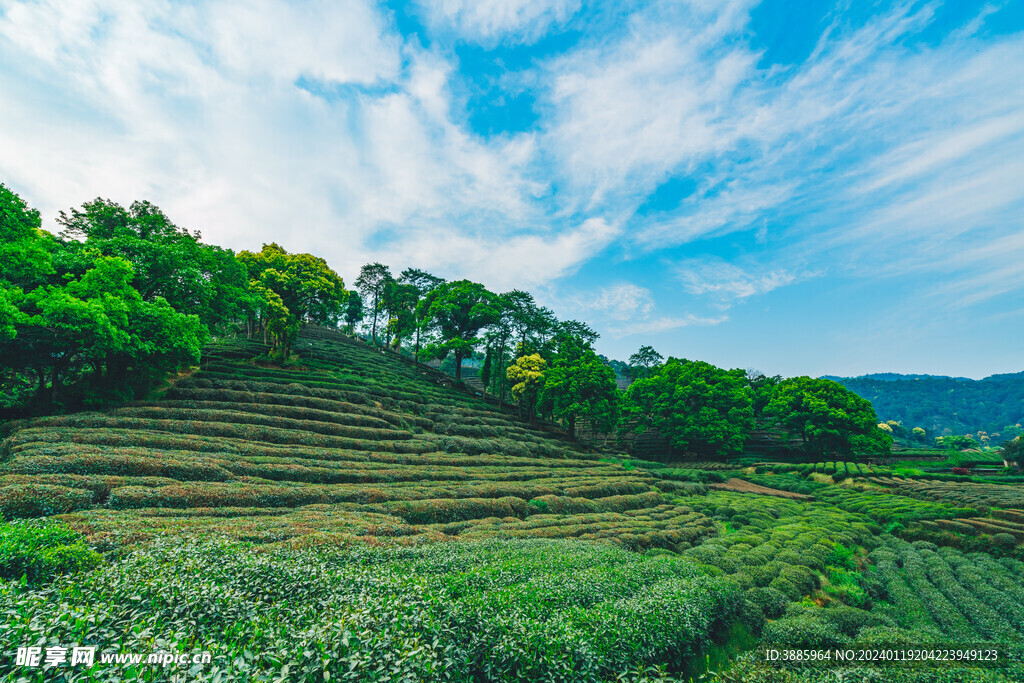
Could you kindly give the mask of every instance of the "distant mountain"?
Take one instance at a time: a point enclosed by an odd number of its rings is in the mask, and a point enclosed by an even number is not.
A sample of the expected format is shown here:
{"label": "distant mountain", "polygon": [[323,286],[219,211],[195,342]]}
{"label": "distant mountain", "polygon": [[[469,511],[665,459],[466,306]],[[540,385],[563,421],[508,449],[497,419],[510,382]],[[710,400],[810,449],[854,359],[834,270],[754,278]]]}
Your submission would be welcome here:
{"label": "distant mountain", "polygon": [[1024,380],[1024,372],[1020,372],[1016,373],[995,374],[987,377],[980,381],[1019,381]]}
{"label": "distant mountain", "polygon": [[878,373],[855,377],[825,376],[872,402],[880,420],[899,420],[906,428],[923,427],[933,435],[975,433],[979,431],[998,433],[1006,426],[1024,422],[1024,372],[993,375],[980,380],[958,377],[923,375],[903,375],[896,373]]}
{"label": "distant mountain", "polygon": [[895,381],[936,379],[962,381],[976,381],[970,378],[921,374],[879,373],[872,373],[852,378],[826,375],[821,378],[829,379],[835,381],[855,379],[861,380],[863,379],[883,381]]}

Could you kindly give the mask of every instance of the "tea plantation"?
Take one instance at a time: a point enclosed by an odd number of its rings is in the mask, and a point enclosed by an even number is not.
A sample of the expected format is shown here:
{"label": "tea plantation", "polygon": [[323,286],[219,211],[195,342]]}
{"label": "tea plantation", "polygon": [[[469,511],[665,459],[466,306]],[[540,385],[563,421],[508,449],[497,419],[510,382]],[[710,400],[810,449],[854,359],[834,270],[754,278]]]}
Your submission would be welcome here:
{"label": "tea plantation", "polygon": [[[247,341],[208,346],[198,371],[176,379],[158,398],[102,412],[80,412],[13,423],[0,447],[0,558],[2,680],[47,681],[188,680],[233,681],[602,681],[625,680],[835,681],[835,670],[776,670],[756,660],[763,646],[822,648],[862,646],[993,643],[1011,660],[1005,668],[851,668],[845,681],[1024,681],[1019,649],[1024,642],[1024,521],[1019,484],[901,479],[882,467],[846,461],[812,464],[650,463],[582,446],[461,389],[437,372],[324,328],[306,327],[294,344],[298,360],[290,366],[259,366],[251,360],[267,349]],[[74,643],[130,653],[209,651],[212,661],[174,668],[152,665],[16,666],[13,653],[20,647],[66,647]]]}

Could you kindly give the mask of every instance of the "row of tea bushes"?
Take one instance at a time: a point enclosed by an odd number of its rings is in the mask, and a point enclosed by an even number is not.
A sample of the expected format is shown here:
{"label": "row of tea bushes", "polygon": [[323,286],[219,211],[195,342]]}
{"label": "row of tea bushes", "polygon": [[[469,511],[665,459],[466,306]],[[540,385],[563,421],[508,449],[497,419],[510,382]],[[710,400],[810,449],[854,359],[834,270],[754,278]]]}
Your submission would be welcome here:
{"label": "row of tea bushes", "polygon": [[[828,583],[829,568],[850,563],[851,549],[871,542],[872,534],[877,529],[868,519],[823,506],[781,499],[715,491],[703,499],[692,499],[690,504],[697,510],[722,521],[728,533],[709,539],[699,546],[685,551],[684,555],[721,569],[752,593],[753,599],[759,604],[779,605],[778,596],[784,596],[785,601],[797,601],[819,589],[823,582]],[[862,605],[865,599],[837,590],[835,598]],[[765,612],[767,618],[776,618],[782,614],[777,608]]]}
{"label": "row of tea bushes", "polygon": [[[0,634],[0,646],[6,653],[29,644],[76,643],[129,652],[210,650],[213,662],[172,673],[226,682],[263,680],[312,681],[337,680],[580,681],[635,680],[635,671],[658,665],[677,669],[693,659],[740,613],[742,601],[738,586],[679,558],[644,556],[605,546],[574,542],[536,540],[438,545],[412,549],[353,548],[344,550],[276,548],[263,553],[234,544],[161,542],[77,580],[60,579],[43,588],[21,589],[7,584],[0,593],[0,611],[19,615]],[[143,675],[144,667],[102,665],[98,660],[90,667],[78,670],[91,681],[120,681]],[[39,676],[39,670],[22,669],[14,675]]]}
{"label": "row of tea bushes", "polygon": [[1024,643],[1024,613],[1020,609],[1024,588],[1020,575],[1016,576],[989,556],[980,553],[967,556],[952,548],[940,548],[934,544],[923,541],[910,542],[886,535],[882,545],[870,554],[884,583],[887,598],[892,604],[891,614],[904,627],[923,631],[935,631],[963,643],[987,641]]}
{"label": "row of tea bushes", "polygon": [[965,481],[950,482],[889,477],[872,478],[873,482],[891,489],[895,492],[920,498],[949,502],[976,507],[980,506],[1014,508],[1024,507],[1024,487],[1014,484],[980,483]]}
{"label": "row of tea bushes", "polygon": [[824,462],[797,464],[789,463],[780,463],[755,467],[755,472],[759,474],[769,472],[778,474],[785,473],[795,473],[806,477],[814,473],[832,476],[835,481],[839,481],[848,477],[863,477],[883,475],[890,472],[889,468],[864,463],[841,461],[822,461]]}

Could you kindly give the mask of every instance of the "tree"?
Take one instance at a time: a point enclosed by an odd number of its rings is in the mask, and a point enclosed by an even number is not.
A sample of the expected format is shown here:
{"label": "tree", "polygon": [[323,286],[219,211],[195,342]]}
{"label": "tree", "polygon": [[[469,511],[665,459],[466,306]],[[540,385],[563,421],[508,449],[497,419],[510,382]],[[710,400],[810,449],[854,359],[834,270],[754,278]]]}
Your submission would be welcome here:
{"label": "tree", "polygon": [[362,300],[358,292],[354,291],[349,293],[344,315],[344,320],[347,326],[349,333],[353,333],[355,325],[363,319],[363,305]]}
{"label": "tree", "polygon": [[387,318],[386,330],[393,340],[392,345],[396,350],[401,348],[401,339],[413,333],[417,326],[416,308],[419,300],[419,291],[415,286],[408,284],[403,284],[396,280],[392,280],[386,283],[384,294],[381,301],[381,307]]}
{"label": "tree", "polygon": [[417,293],[416,300],[413,306],[413,320],[415,332],[414,351],[414,360],[418,362],[421,346],[421,334],[424,329],[426,311],[419,306],[419,301],[445,281],[444,278],[438,277],[419,269],[407,268],[399,276],[400,283],[414,287]]}
{"label": "tree", "polygon": [[664,357],[652,347],[647,345],[643,346],[629,358],[629,365],[634,369],[643,368],[642,375],[635,371],[631,372],[634,379],[647,376],[651,367],[660,364]]}
{"label": "tree", "polygon": [[66,248],[64,267],[79,275],[89,268],[95,254],[123,258],[133,266],[132,285],[143,301],[166,300],[176,311],[196,315],[210,328],[246,318],[255,303],[250,295],[246,270],[231,251],[202,243],[200,234],[178,227],[156,206],[146,201],[136,201],[127,209],[107,199],[100,198],[83,204],[81,210],[72,207],[69,213],[61,211],[56,222],[64,228],[60,235]]}
{"label": "tree", "polygon": [[376,336],[378,315],[381,310],[381,304],[387,286],[393,279],[389,268],[378,262],[362,266],[359,277],[355,280],[355,285],[362,295],[365,305],[369,306],[372,315],[371,332],[372,341],[375,346],[377,342]]}
{"label": "tree", "polygon": [[920,427],[914,427],[912,430],[912,438],[917,441],[922,442],[926,439],[927,435],[926,430]]}
{"label": "tree", "polygon": [[547,367],[546,361],[539,354],[536,353],[519,357],[506,371],[507,379],[512,383],[511,390],[512,395],[519,401],[520,409],[525,412],[532,425],[534,419],[536,402],[540,391],[544,385],[544,374]]}
{"label": "tree", "polygon": [[1001,446],[1003,450],[1003,458],[1006,463],[1015,463],[1019,471],[1024,465],[1024,437],[1018,436],[1013,439],[1002,442]]}
{"label": "tree", "polygon": [[935,440],[937,447],[946,449],[961,450],[975,447],[978,445],[970,435],[947,435],[938,437]]}
{"label": "tree", "polygon": [[907,431],[901,422],[894,420],[889,420],[884,423],[889,427],[889,428],[894,436],[901,437],[907,436]]}
{"label": "tree", "polygon": [[496,296],[481,285],[467,280],[459,280],[438,285],[418,304],[424,308],[422,315],[431,329],[436,330],[439,337],[438,341],[429,345],[424,351],[428,356],[442,360],[450,353],[455,357],[455,382],[461,381],[461,366],[463,359],[471,357],[480,342],[479,331],[498,320],[499,310]]}
{"label": "tree", "polygon": [[755,419],[760,420],[766,407],[767,407],[774,395],[777,386],[783,381],[781,375],[768,376],[754,369],[747,369],[746,374],[747,384],[750,390]]}
{"label": "tree", "polygon": [[706,452],[724,456],[740,453],[753,425],[753,409],[743,370],[727,371],[705,362],[669,358],[664,364],[652,371],[648,377],[635,381],[627,390],[623,404],[624,412],[633,417],[638,433],[651,425],[666,436],[672,445],[685,451]]}
{"label": "tree", "polygon": [[799,438],[807,452],[823,457],[836,456],[850,456],[856,452],[887,453],[893,440],[878,428],[878,421],[872,404],[834,381],[803,376],[785,380],[779,384],[771,401],[765,410],[765,415],[776,425],[785,430],[790,437]]}
{"label": "tree", "polygon": [[509,307],[509,324],[512,330],[513,338],[518,340],[517,356],[532,354],[541,350],[549,336],[554,333],[557,323],[554,313],[548,309],[537,305],[532,295],[522,290],[513,290],[503,295],[504,304]]}
{"label": "tree", "polygon": [[[30,402],[41,412],[97,405],[105,401],[141,397],[175,368],[196,361],[207,331],[197,316],[179,313],[160,294],[145,298],[135,286],[140,282],[133,263],[124,257],[105,254],[112,250],[86,233],[84,242],[57,239],[41,229],[40,215],[8,188],[0,184],[0,376],[5,379],[0,400],[9,405]],[[103,206],[130,224],[134,216],[111,204]],[[31,376],[35,390],[22,391]]]}
{"label": "tree", "polygon": [[569,438],[575,438],[577,418],[589,418],[595,430],[608,433],[618,420],[619,410],[618,392],[614,371],[597,356],[592,349],[586,348],[579,353],[567,353],[558,357],[546,374],[540,402],[549,404],[554,418],[565,420]]}
{"label": "tree", "polygon": [[250,279],[250,287],[261,296],[264,329],[273,336],[272,357],[286,359],[290,356],[291,345],[302,322],[335,325],[340,320],[347,295],[342,279],[330,268],[324,259],[305,253],[291,254],[275,243],[265,244],[259,253],[244,251],[239,253],[238,258],[246,266]]}

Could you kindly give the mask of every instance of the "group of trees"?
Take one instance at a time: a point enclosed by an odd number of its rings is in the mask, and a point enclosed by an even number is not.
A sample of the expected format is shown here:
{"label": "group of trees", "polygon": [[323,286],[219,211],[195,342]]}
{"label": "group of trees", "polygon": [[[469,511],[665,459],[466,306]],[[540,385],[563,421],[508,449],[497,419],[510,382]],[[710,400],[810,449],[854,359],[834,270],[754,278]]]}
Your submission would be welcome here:
{"label": "group of trees", "polygon": [[877,428],[875,412],[870,403],[829,380],[800,377],[785,379],[737,369],[726,370],[704,362],[669,358],[666,362],[644,369],[645,376],[631,384],[623,397],[623,412],[631,418],[629,426],[638,431],[652,427],[665,435],[673,446],[684,450],[724,456],[741,453],[755,429],[776,430],[799,442],[804,452],[824,456],[847,456],[857,453],[880,453],[888,451],[892,439]]}
{"label": "group of trees", "polygon": [[[369,342],[409,353],[417,360],[452,359],[457,383],[467,358],[478,361],[480,382],[501,402],[514,401],[525,418],[560,421],[572,437],[582,422],[599,435],[657,428],[680,450],[721,455],[739,453],[756,426],[781,429],[815,453],[836,454],[885,449],[890,438],[879,429],[870,403],[828,380],[788,379],[719,368],[704,362],[664,357],[645,345],[625,363],[611,363],[593,350],[598,334],[583,322],[561,320],[524,290],[495,293],[470,280],[450,281],[410,267],[395,277],[386,265],[372,262],[361,269],[352,292],[322,258],[266,243],[259,252],[234,252],[202,242],[200,234],[176,226],[156,205],[137,201],[127,208],[101,198],[59,215],[60,234],[42,231],[40,215],[7,187],[0,185],[0,398],[5,407],[22,406],[40,413],[142,397],[178,368],[198,362],[200,350],[212,334],[232,331],[269,342],[271,360],[286,361],[303,322],[343,327],[352,332],[363,322]],[[634,380],[626,392],[617,389],[617,373]]]}
{"label": "group of trees", "polygon": [[290,254],[276,245],[266,245],[259,254],[233,252],[201,241],[201,235],[176,226],[159,208],[147,202],[136,202],[127,208],[101,198],[60,214],[56,222],[63,229],[55,235],[41,229],[40,215],[7,187],[0,183],[0,405],[32,412],[67,410],[142,397],[177,369],[198,362],[200,351],[212,332],[244,327],[250,336],[264,334],[273,340],[276,355],[284,358],[301,321],[334,322],[339,318],[346,295],[341,279],[320,259],[307,254]]}
{"label": "group of trees", "polygon": [[[785,380],[739,370],[724,370],[704,362],[665,358],[650,346],[643,346],[624,363],[607,361],[593,350],[598,334],[579,321],[559,321],[551,310],[539,305],[529,293],[519,290],[494,294],[480,284],[464,280],[449,282],[418,270],[404,270],[396,279],[385,264],[374,263],[365,265],[355,282],[363,298],[369,341],[400,349],[404,340],[415,339],[413,356],[418,360],[453,358],[455,379],[460,382],[463,361],[472,357],[483,361],[478,375],[486,390],[502,401],[514,399],[525,418],[541,417],[561,422],[572,437],[581,419],[597,434],[657,429],[679,450],[724,456],[741,452],[755,427],[780,430],[807,450],[820,455],[886,451],[892,439],[879,429],[872,404],[831,381],[802,377]],[[617,373],[634,380],[626,392],[617,390]]]}
{"label": "group of trees", "polygon": [[1018,374],[996,375],[980,380],[944,377],[881,375],[851,378],[837,377],[833,379],[852,391],[870,400],[879,414],[905,425],[916,425],[936,436],[946,434],[1001,433],[1006,425],[1012,425],[1024,421],[1024,377]]}
{"label": "group of trees", "polygon": [[365,320],[369,342],[400,350],[403,343],[411,343],[414,360],[452,359],[456,383],[462,380],[463,361],[473,358],[480,360],[479,377],[486,390],[502,401],[515,400],[528,419],[540,416],[563,421],[571,434],[575,434],[577,418],[584,417],[610,431],[619,419],[615,372],[594,353],[593,344],[598,335],[584,323],[558,320],[551,310],[538,305],[531,294],[521,290],[494,294],[481,284],[466,280],[448,281],[418,269],[406,269],[395,278],[386,264],[372,263],[364,266],[355,282],[361,296],[361,310],[347,318],[351,329],[360,320]]}

